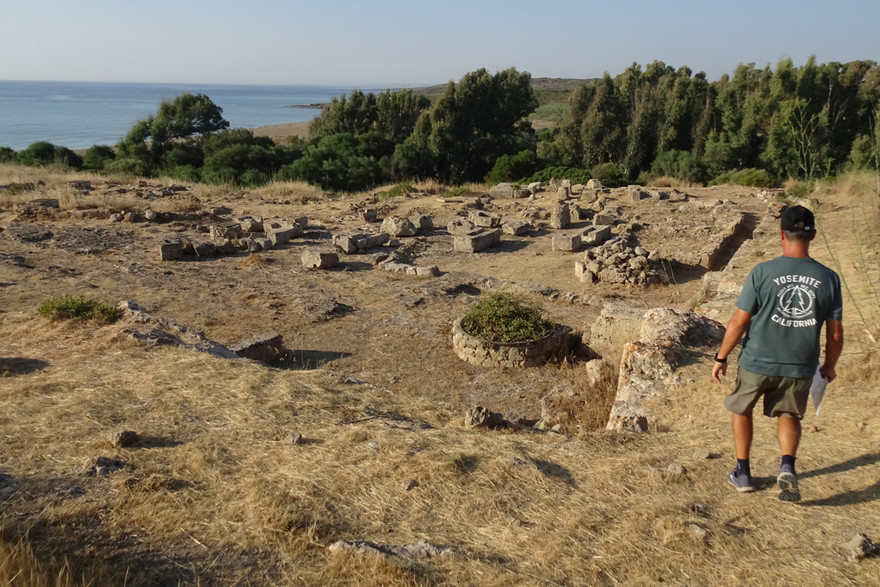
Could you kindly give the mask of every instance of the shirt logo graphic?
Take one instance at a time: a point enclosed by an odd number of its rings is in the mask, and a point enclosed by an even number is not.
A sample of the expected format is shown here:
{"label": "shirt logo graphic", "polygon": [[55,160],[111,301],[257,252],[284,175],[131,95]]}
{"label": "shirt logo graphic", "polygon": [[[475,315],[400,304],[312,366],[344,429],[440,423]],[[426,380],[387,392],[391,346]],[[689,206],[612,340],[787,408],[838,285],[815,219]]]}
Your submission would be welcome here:
{"label": "shirt logo graphic", "polygon": [[778,294],[778,308],[780,313],[788,318],[797,320],[802,319],[812,314],[814,303],[815,293],[812,289],[800,284],[790,284],[782,289]]}

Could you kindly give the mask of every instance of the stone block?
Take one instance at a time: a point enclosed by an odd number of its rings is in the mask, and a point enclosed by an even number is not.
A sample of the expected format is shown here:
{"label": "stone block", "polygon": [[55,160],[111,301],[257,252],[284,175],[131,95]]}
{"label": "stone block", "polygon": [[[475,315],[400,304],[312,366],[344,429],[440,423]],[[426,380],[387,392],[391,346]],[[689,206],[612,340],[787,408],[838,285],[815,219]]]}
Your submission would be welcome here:
{"label": "stone block", "polygon": [[556,196],[557,200],[562,201],[567,200],[570,196],[570,187],[563,186],[557,189]]}
{"label": "stone block", "polygon": [[527,187],[528,191],[529,189],[530,194],[534,195],[535,194],[542,190],[541,182],[531,182]]}
{"label": "stone block", "polygon": [[219,238],[234,239],[242,237],[242,228],[240,223],[236,222],[230,222],[228,223],[215,223],[210,226],[209,231],[212,239],[221,239]]}
{"label": "stone block", "polygon": [[440,275],[439,267],[435,266],[417,266],[416,269],[416,275],[426,277],[435,277]]}
{"label": "stone block", "polygon": [[274,246],[274,244],[270,238],[264,237],[257,237],[253,239],[264,251],[271,250]]}
{"label": "stone block", "polygon": [[381,246],[389,241],[390,239],[389,235],[382,233],[377,234],[364,234],[355,239],[355,243],[360,252]]}
{"label": "stone block", "polygon": [[332,236],[332,243],[340,252],[347,254],[353,254],[361,250],[357,243],[357,239],[363,239],[367,238],[367,235],[362,233],[345,233],[343,234],[337,234]]}
{"label": "stone block", "polygon": [[251,233],[256,232],[263,232],[264,230],[263,223],[261,219],[256,219],[252,217],[247,217],[240,219],[241,231]]}
{"label": "stone block", "polygon": [[521,236],[529,232],[532,228],[529,222],[518,220],[505,222],[501,227],[504,234],[509,234],[519,236]]}
{"label": "stone block", "polygon": [[270,239],[275,247],[287,245],[290,239],[303,234],[303,226],[297,223],[291,224],[274,222],[264,226],[266,238]]}
{"label": "stone block", "polygon": [[164,242],[159,245],[160,259],[163,261],[169,261],[178,259],[183,257],[183,244],[180,242]]}
{"label": "stone block", "polygon": [[585,189],[581,193],[581,198],[585,203],[590,204],[595,203],[598,199],[598,195],[596,190],[592,189]]}
{"label": "stone block", "polygon": [[339,263],[339,257],[335,252],[311,249],[303,250],[301,258],[303,265],[308,268],[315,269],[329,269]]}
{"label": "stone block", "polygon": [[371,223],[376,222],[378,218],[378,214],[376,209],[369,208],[365,209],[361,209],[358,213],[363,221]]}
{"label": "stone block", "polygon": [[590,179],[586,185],[587,189],[594,190],[603,190],[603,187],[601,181],[597,179]]}
{"label": "stone block", "polygon": [[431,230],[434,228],[432,216],[424,214],[415,214],[409,217],[410,222],[419,230]]}
{"label": "stone block", "polygon": [[213,243],[205,241],[194,245],[194,251],[197,256],[203,258],[208,257],[212,257],[217,255],[217,247]]}
{"label": "stone block", "polygon": [[479,210],[471,210],[468,215],[468,220],[478,227],[491,228],[498,227],[501,223],[502,215]]}
{"label": "stone block", "polygon": [[213,244],[215,244],[217,254],[224,255],[235,254],[238,250],[234,243],[227,239],[221,239]]}
{"label": "stone block", "polygon": [[381,226],[381,232],[393,236],[398,237],[415,236],[417,233],[417,228],[409,219],[396,216],[389,216],[384,219]]}
{"label": "stone block", "polygon": [[552,242],[552,250],[565,251],[576,251],[580,248],[582,243],[580,234],[574,233],[561,234],[553,235]]}
{"label": "stone block", "polygon": [[466,234],[474,230],[475,226],[471,221],[463,218],[455,218],[449,222],[447,226],[447,231],[454,236]]}
{"label": "stone block", "polygon": [[554,209],[550,218],[550,227],[558,229],[564,229],[568,227],[571,221],[570,216],[570,209],[568,205],[560,201]]}
{"label": "stone block", "polygon": [[640,185],[628,185],[627,188],[627,192],[632,202],[637,202],[641,201],[644,197],[644,193]]}
{"label": "stone block", "polygon": [[606,212],[602,212],[596,214],[593,219],[594,225],[613,225],[617,219],[617,215]]}
{"label": "stone block", "polygon": [[574,195],[581,195],[585,189],[585,185],[583,184],[576,184],[571,186],[571,194]]}
{"label": "stone block", "polygon": [[488,229],[484,230],[475,230],[469,233],[455,236],[453,244],[455,251],[462,252],[478,252],[494,246],[500,242],[502,231],[499,229]]}
{"label": "stone block", "polygon": [[588,246],[596,246],[601,244],[608,240],[611,236],[611,227],[607,225],[594,225],[586,228],[581,234],[582,242]]}

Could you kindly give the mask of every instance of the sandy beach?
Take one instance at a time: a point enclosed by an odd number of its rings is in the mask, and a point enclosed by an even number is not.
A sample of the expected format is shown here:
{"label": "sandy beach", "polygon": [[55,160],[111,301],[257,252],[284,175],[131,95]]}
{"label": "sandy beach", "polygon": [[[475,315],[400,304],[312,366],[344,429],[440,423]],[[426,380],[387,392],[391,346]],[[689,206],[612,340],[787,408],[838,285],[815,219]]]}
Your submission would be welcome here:
{"label": "sandy beach", "polygon": [[277,143],[280,144],[284,143],[289,137],[296,136],[303,138],[308,137],[311,121],[298,122],[259,127],[251,129],[255,136],[267,136]]}

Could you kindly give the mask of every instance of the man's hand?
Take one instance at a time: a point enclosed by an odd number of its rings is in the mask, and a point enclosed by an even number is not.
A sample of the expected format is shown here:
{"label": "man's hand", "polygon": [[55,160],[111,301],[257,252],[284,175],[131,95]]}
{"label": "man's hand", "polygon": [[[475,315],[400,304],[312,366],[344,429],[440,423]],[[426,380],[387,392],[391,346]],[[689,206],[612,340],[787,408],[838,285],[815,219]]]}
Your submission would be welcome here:
{"label": "man's hand", "polygon": [[716,361],[714,363],[712,375],[714,380],[718,383],[722,383],[719,375],[726,375],[727,371],[727,362],[724,363]]}
{"label": "man's hand", "polygon": [[834,367],[827,367],[823,365],[819,369],[820,375],[827,380],[826,381],[830,383],[832,381],[836,378],[836,371]]}

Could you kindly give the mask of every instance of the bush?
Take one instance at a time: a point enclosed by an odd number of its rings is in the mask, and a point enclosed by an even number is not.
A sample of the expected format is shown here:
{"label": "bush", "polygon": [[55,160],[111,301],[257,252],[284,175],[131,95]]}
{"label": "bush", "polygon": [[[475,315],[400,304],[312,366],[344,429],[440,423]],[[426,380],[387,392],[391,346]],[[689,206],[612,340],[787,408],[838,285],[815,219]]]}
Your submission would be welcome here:
{"label": "bush", "polygon": [[11,148],[7,147],[0,147],[0,163],[4,163],[13,162],[17,161],[17,152]]}
{"label": "bush", "polygon": [[83,169],[96,172],[103,171],[107,163],[115,159],[115,153],[113,149],[106,145],[94,145],[85,152],[83,159]]}
{"label": "bush", "polygon": [[92,320],[100,324],[110,324],[119,319],[119,310],[113,307],[98,301],[87,299],[83,297],[76,298],[71,296],[63,295],[50,298],[38,308],[38,313],[42,316],[51,320]]}
{"label": "bush", "polygon": [[562,180],[567,179],[571,180],[572,184],[586,184],[592,177],[590,171],[585,169],[575,168],[560,166],[549,166],[535,173],[529,177],[523,179],[520,183],[526,185],[533,182],[540,182],[546,185],[552,179]]}
{"label": "bush", "polygon": [[776,182],[774,182],[770,175],[766,170],[753,168],[748,168],[740,170],[736,169],[723,173],[719,175],[708,184],[711,186],[725,184],[739,185],[755,187],[774,187]]}
{"label": "bush", "polygon": [[600,181],[604,187],[621,187],[629,183],[626,179],[620,167],[613,163],[604,163],[596,166],[591,170],[592,177]]}
{"label": "bush", "polygon": [[382,198],[392,198],[405,195],[416,191],[412,185],[408,183],[400,183],[389,189],[387,192],[385,192],[378,195]]}
{"label": "bush", "polygon": [[524,342],[541,339],[551,334],[554,330],[553,323],[543,318],[541,310],[536,306],[517,299],[507,294],[495,294],[474,304],[462,320],[462,328],[471,335],[485,340],[508,343],[515,342]]}
{"label": "bush", "polygon": [[487,183],[497,184],[503,182],[510,182],[515,181],[532,174],[537,170],[539,162],[535,152],[528,150],[524,150],[514,155],[503,155],[497,159],[491,171],[487,174],[486,179]]}

